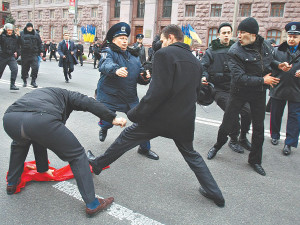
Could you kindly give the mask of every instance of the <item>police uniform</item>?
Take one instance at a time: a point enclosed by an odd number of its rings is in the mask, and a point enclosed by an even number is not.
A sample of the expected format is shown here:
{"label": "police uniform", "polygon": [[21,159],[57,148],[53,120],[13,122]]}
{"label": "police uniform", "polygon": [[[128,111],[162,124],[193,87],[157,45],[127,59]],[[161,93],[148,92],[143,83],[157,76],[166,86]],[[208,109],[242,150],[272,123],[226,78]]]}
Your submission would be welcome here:
{"label": "police uniform", "polygon": [[[136,49],[138,49],[139,55],[140,60],[142,65],[146,62],[146,57],[145,48],[143,44],[138,42],[136,42],[133,47]],[[137,34],[136,37],[136,39],[143,39],[144,37],[144,35],[142,34]]]}
{"label": "police uniform", "polygon": [[[273,71],[272,75],[281,79],[277,85],[270,89],[270,94],[272,103],[271,106],[271,119],[270,121],[272,144],[277,145],[280,137],[280,131],[282,118],[284,110],[286,103],[288,103],[288,113],[286,133],[286,137],[283,150],[283,155],[289,155],[291,152],[291,147],[297,147],[299,138],[300,106],[300,78],[295,76],[296,71],[300,71],[300,59],[296,60],[292,65],[292,67],[289,71],[285,72],[278,69],[278,65],[282,62],[289,62],[298,55],[300,54],[299,42],[297,46],[289,46],[287,41],[284,42],[275,49],[274,57],[275,63],[272,65]],[[286,25],[285,29],[288,34],[300,36],[300,22],[291,22]]]}

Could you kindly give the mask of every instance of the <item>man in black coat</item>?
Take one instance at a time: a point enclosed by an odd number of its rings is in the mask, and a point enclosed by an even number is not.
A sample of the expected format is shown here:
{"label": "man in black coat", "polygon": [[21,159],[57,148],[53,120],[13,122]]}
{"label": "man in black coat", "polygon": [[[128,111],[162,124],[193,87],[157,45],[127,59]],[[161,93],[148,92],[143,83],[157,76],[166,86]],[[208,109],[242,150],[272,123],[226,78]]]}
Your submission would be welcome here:
{"label": "man in black coat", "polygon": [[68,83],[69,83],[69,79],[72,79],[72,75],[71,74],[74,70],[74,65],[78,64],[78,62],[75,56],[76,50],[76,46],[73,41],[70,40],[70,38],[69,33],[64,33],[64,40],[59,43],[58,49],[58,53],[60,56],[59,63],[59,67],[63,67],[63,70],[65,78],[65,82]]}
{"label": "man in black coat", "polygon": [[49,59],[51,62],[52,56],[54,57],[57,62],[58,60],[56,55],[57,49],[57,43],[56,45],[55,41],[52,41],[50,44],[50,49],[49,47],[50,54]]}
{"label": "man in black coat", "polygon": [[[238,37],[239,41],[232,45],[232,46],[228,52],[229,58],[229,68],[232,77],[231,86],[231,95],[224,114],[223,120],[218,132],[217,143],[208,151],[208,158],[212,159],[227,141],[229,133],[232,131],[234,124],[232,121],[237,121],[241,108],[248,102],[250,106],[253,130],[251,151],[249,155],[248,162],[255,171],[261,175],[265,176],[266,174],[261,164],[262,162],[262,149],[264,138],[264,125],[265,111],[266,91],[267,85],[275,85],[279,83],[279,79],[271,76],[271,64],[273,59],[272,55],[273,51],[273,47],[258,34],[259,28],[257,21],[254,18],[250,17],[243,20],[238,27]],[[286,62],[279,65],[281,69],[286,69]]]}
{"label": "man in black coat", "polygon": [[101,50],[100,45],[99,43],[95,43],[93,47],[94,64],[94,69],[97,69],[98,65],[96,68],[97,61],[100,61],[101,57]]}
{"label": "man in black coat", "polygon": [[113,198],[103,199],[99,199],[95,197],[94,185],[88,161],[83,147],[74,135],[65,125],[66,122],[73,110],[80,111],[86,111],[122,127],[126,125],[126,120],[122,118],[116,118],[116,114],[107,109],[103,104],[94,99],[82,94],[64,89],[58,88],[41,88],[28,93],[16,101],[7,109],[3,118],[3,125],[6,132],[12,139],[9,169],[7,176],[7,194],[14,194],[19,183],[24,167],[24,163],[29,150],[30,145],[33,144],[35,156],[40,160],[37,163],[37,168],[39,172],[46,172],[48,168],[42,168],[38,165],[47,165],[47,148],[51,150],[61,159],[69,162],[80,192],[83,199],[86,204],[86,213],[91,216],[105,208],[112,203]]}
{"label": "man in black coat", "polygon": [[81,42],[79,41],[77,45],[76,46],[77,49],[76,54],[77,61],[79,57],[80,60],[80,63],[82,67],[83,65],[83,60],[82,56],[84,55],[84,48]]}
{"label": "man in black coat", "polygon": [[17,64],[16,59],[20,53],[20,47],[18,41],[19,37],[15,34],[13,24],[7,23],[5,25],[2,33],[0,33],[0,80],[2,76],[6,66],[8,65],[11,71],[10,86],[10,90],[18,90],[20,89],[15,86],[15,81],[17,77],[18,72],[18,68]]}
{"label": "man in black coat", "polygon": [[161,136],[173,139],[176,145],[186,161],[195,174],[201,186],[200,193],[206,197],[213,200],[218,206],[222,207],[225,205],[225,201],[219,188],[200,154],[194,150],[193,145],[195,121],[197,92],[201,84],[201,80],[202,68],[200,62],[192,54],[188,45],[183,43],[183,34],[180,28],[176,25],[169,25],[162,30],[161,38],[163,48],[155,53],[153,68],[153,74],[149,89],[138,105],[129,111],[127,115],[134,124],[123,131],[120,135],[104,154],[96,158],[93,155],[91,151],[88,151],[88,158],[95,174],[99,174],[104,167],[112,163],[129,150],[142,143],[158,136]]}
{"label": "man in black coat", "polygon": [[137,34],[136,37],[137,41],[133,46],[133,48],[138,50],[139,57],[142,65],[146,62],[146,55],[145,48],[143,44],[143,40],[144,36],[143,34]]}

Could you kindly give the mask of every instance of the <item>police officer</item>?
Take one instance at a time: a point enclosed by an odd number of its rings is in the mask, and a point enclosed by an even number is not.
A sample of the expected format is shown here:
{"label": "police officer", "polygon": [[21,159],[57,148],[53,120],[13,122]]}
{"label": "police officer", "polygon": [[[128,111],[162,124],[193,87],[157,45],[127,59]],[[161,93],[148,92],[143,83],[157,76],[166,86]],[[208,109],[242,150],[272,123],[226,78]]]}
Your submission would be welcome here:
{"label": "police officer", "polygon": [[137,41],[134,45],[133,47],[138,50],[139,54],[139,56],[142,66],[146,61],[146,55],[145,48],[143,44],[143,40],[144,36],[143,34],[137,34],[136,37]]}
{"label": "police officer", "polygon": [[38,65],[38,56],[43,56],[42,49],[42,43],[41,39],[39,35],[33,28],[33,27],[32,23],[27,23],[26,26],[20,35],[21,53],[22,61],[21,59],[22,67],[22,71],[21,71],[23,82],[23,87],[27,87],[27,81],[29,69],[31,68],[31,78],[32,76],[31,84],[33,88],[37,88],[36,80],[37,78],[39,66]]}
{"label": "police officer", "polygon": [[74,65],[78,64],[78,62],[75,56],[76,52],[76,46],[73,41],[70,40],[70,37],[68,32],[64,33],[64,40],[59,43],[58,49],[58,53],[60,56],[59,63],[59,67],[63,67],[63,70],[65,78],[65,82],[68,83],[69,83],[69,79],[72,79],[72,75],[71,74],[74,70]]}
{"label": "police officer", "polygon": [[100,48],[101,50],[101,45],[97,42],[96,44],[95,42],[93,49],[94,65],[94,69],[97,69],[98,66],[96,66],[98,60],[99,62],[101,58],[101,52]]}
{"label": "police officer", "polygon": [[13,24],[7,23],[5,25],[2,33],[0,33],[0,44],[1,48],[0,53],[0,79],[2,76],[6,66],[8,65],[11,71],[10,86],[10,90],[18,90],[20,89],[15,86],[15,82],[18,72],[18,68],[17,64],[16,59],[20,53],[20,49],[19,45],[18,40],[19,37],[15,34]]}
{"label": "police officer", "polygon": [[[85,95],[64,89],[58,88],[41,88],[28,93],[14,103],[7,109],[3,118],[3,125],[6,132],[12,139],[9,169],[7,176],[7,194],[14,194],[18,185],[24,166],[24,162],[28,153],[30,145],[34,142],[53,151],[61,160],[69,162],[72,171],[78,186],[79,191],[86,205],[86,214],[91,216],[102,210],[111,204],[114,198],[100,199],[95,197],[94,185],[88,162],[84,148],[79,142],[72,132],[64,125],[73,110],[80,111],[86,111],[122,127],[126,125],[126,120],[122,118],[116,118],[116,114],[107,109],[103,104]],[[35,154],[43,154],[46,152],[37,152],[36,150]]]}
{"label": "police officer", "polygon": [[77,61],[79,57],[80,60],[80,63],[82,67],[83,65],[83,60],[82,56],[84,55],[84,48],[81,42],[79,41],[77,45],[76,46],[77,49],[76,54]]}
{"label": "police officer", "polygon": [[51,62],[52,56],[54,57],[57,62],[58,60],[56,55],[57,49],[57,45],[55,41],[52,41],[50,44],[50,49],[49,47],[50,54],[49,59]]}
{"label": "police officer", "polygon": [[[273,59],[272,55],[273,51],[273,47],[258,34],[259,28],[257,21],[253,17],[248,17],[241,22],[238,27],[238,42],[232,45],[232,46],[228,52],[229,58],[229,63],[228,63],[232,78],[231,85],[231,93],[229,101],[224,114],[223,120],[218,132],[217,143],[208,151],[208,157],[212,159],[227,141],[227,136],[232,130],[234,126],[233,121],[237,121],[241,109],[245,103],[249,102],[251,112],[253,129],[251,150],[249,155],[248,162],[255,171],[261,175],[265,176],[266,174],[261,164],[262,162],[262,149],[264,138],[264,125],[266,94],[267,85],[272,86],[278,84],[280,79],[271,76],[271,63]],[[277,66],[281,69],[287,69],[288,63],[282,63]]]}
{"label": "police officer", "polygon": [[[213,40],[210,47],[206,51],[205,55],[201,61],[203,68],[202,80],[205,85],[207,81],[214,84],[215,90],[214,99],[218,106],[224,111],[228,103],[230,95],[230,87],[231,77],[230,72],[228,66],[228,57],[227,53],[230,48],[235,42],[231,40],[232,34],[232,26],[228,23],[222,23],[218,29],[218,39]],[[241,117],[241,134],[238,142],[238,137],[240,129],[240,125],[238,121],[235,121],[235,125],[233,131],[229,135],[231,139],[228,145],[234,151],[238,153],[243,153],[244,151],[241,146],[248,150],[251,150],[251,145],[247,139],[246,136],[250,128],[251,120],[250,107],[248,102],[242,108],[240,113]]]}
{"label": "police officer", "polygon": [[288,102],[288,113],[285,144],[283,150],[283,155],[289,155],[291,152],[291,147],[297,147],[299,138],[300,108],[300,59],[296,60],[292,65],[292,68],[288,71],[283,71],[277,68],[281,61],[290,62],[295,57],[300,54],[300,49],[299,45],[300,41],[300,22],[291,22],[286,25],[285,29],[287,33],[287,41],[283,42],[277,49],[276,47],[274,56],[275,62],[272,64],[273,68],[273,76],[277,77],[281,80],[279,84],[270,89],[271,103],[271,120],[270,120],[272,144],[277,145],[280,138],[280,132],[282,117],[286,103]]}

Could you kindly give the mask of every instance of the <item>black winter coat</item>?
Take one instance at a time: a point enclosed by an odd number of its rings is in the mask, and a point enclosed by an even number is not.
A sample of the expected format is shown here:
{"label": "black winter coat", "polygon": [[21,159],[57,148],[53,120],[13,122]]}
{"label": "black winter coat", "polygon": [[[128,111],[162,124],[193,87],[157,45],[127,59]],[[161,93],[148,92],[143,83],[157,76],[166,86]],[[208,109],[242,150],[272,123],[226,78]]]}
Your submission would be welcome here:
{"label": "black winter coat", "polygon": [[56,117],[57,119],[65,124],[70,114],[73,110],[80,111],[87,111],[91,113],[100,118],[110,122],[116,117],[116,114],[112,112],[108,109],[101,103],[92,98],[77,92],[70,91],[65,89],[49,87],[47,88],[40,88],[26,94],[15,102],[10,106],[8,108],[5,113],[14,112],[30,112],[45,113],[50,114]]}
{"label": "black winter coat", "polygon": [[20,51],[19,40],[18,42],[19,37],[15,35],[15,33],[14,32],[11,36],[7,35],[7,31],[5,30],[3,30],[3,32],[0,36],[0,47],[1,45],[0,53],[1,57],[5,58],[10,57],[12,57],[16,51],[17,52],[19,56],[20,53]]}
{"label": "black winter coat", "polygon": [[[244,92],[244,93],[256,91],[265,91],[267,87],[264,83],[263,77],[268,73],[272,72],[271,67],[271,63],[273,59],[272,54],[274,50],[270,43],[264,40],[261,36],[257,35],[257,38],[254,44],[252,45],[243,46],[238,42],[232,45],[232,46],[228,52],[229,58],[229,68],[231,72],[232,81],[231,84],[231,90],[233,93]],[[258,49],[255,47],[257,45]]]}
{"label": "black winter coat", "polygon": [[142,66],[146,61],[146,54],[144,45],[142,43],[141,47],[139,47],[139,43],[138,42],[134,44],[133,48],[137,50]]}
{"label": "black winter coat", "polygon": [[270,96],[275,99],[286,100],[294,102],[300,102],[300,78],[295,77],[296,70],[300,70],[300,59],[297,59],[295,63],[293,63],[292,68],[287,72],[281,71],[283,70],[278,69],[278,65],[283,62],[288,62],[292,60],[292,58],[300,53],[299,45],[296,53],[290,53],[289,48],[287,42],[283,42],[278,48],[275,48],[274,56],[274,60],[272,64],[273,71],[272,76],[280,78],[280,82],[277,85],[270,89]]}
{"label": "black winter coat", "polygon": [[28,32],[26,28],[24,28],[24,29],[20,34],[20,39],[19,37],[21,48],[21,55],[22,57],[27,56],[31,56],[29,57],[35,56],[39,56],[42,51],[42,42],[40,37],[38,33],[34,30],[31,31],[33,32]]}
{"label": "black winter coat", "polygon": [[177,42],[156,52],[154,58],[152,80],[149,89],[138,105],[128,112],[127,116],[131,121],[136,122],[142,125],[147,129],[161,136],[174,139],[181,141],[193,141],[194,137],[195,118],[197,93],[201,83],[202,67],[199,60],[195,57],[190,50],[189,46],[183,43]]}
{"label": "black winter coat", "polygon": [[57,50],[57,44],[55,43],[56,44],[52,43],[50,45],[50,52],[56,52]]}
{"label": "black winter coat", "polygon": [[78,55],[82,55],[84,51],[84,48],[82,44],[77,44],[76,46],[77,50],[76,54]]}

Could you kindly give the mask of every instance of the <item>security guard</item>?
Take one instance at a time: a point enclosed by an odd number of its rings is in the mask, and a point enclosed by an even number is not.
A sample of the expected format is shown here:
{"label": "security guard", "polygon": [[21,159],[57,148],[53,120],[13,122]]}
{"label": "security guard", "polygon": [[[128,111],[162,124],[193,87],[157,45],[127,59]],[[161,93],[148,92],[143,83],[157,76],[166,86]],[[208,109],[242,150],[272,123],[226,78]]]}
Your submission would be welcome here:
{"label": "security guard", "polygon": [[142,66],[146,61],[146,57],[145,48],[143,44],[143,40],[144,36],[143,34],[137,34],[136,37],[137,41],[134,45],[133,47],[138,50],[139,54],[139,56]]}
{"label": "security guard", "polygon": [[289,155],[291,152],[291,147],[297,147],[299,138],[300,108],[300,59],[298,59],[292,63],[292,68],[288,71],[283,71],[278,69],[278,66],[282,61],[289,62],[298,55],[300,54],[300,49],[299,45],[300,41],[300,22],[291,22],[286,25],[285,29],[287,33],[287,41],[283,42],[279,47],[275,49],[274,59],[277,60],[272,64],[273,68],[273,76],[280,78],[280,83],[272,88],[271,87],[270,94],[272,103],[271,104],[271,120],[270,120],[272,144],[277,146],[280,136],[280,132],[282,117],[286,103],[288,102],[288,113],[285,144],[283,150],[283,155]]}

